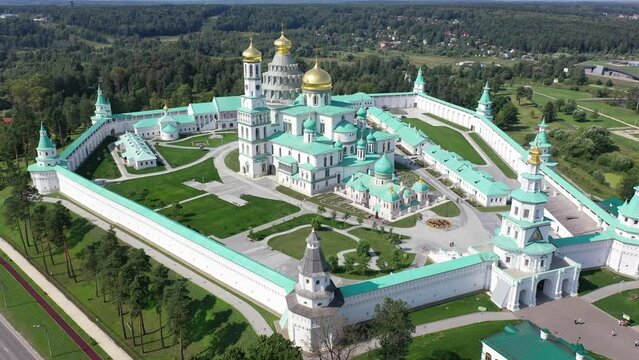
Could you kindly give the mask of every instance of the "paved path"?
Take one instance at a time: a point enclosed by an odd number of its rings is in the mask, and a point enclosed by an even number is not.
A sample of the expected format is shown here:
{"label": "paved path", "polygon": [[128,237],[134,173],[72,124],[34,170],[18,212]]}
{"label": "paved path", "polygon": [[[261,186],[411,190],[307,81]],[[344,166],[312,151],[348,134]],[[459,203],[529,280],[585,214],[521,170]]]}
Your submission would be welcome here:
{"label": "paved path", "polygon": [[[517,316],[511,312],[505,311],[501,312],[490,312],[480,313],[478,312],[451,318],[429,323],[423,324],[416,326],[416,331],[411,335],[414,337],[425,335],[455,328],[487,321],[494,321],[517,320]],[[372,350],[377,346],[377,340],[371,340],[358,345],[353,354],[354,355],[362,354]]]}
{"label": "paved path", "polygon": [[15,330],[7,320],[0,314],[0,360],[13,360],[17,359],[24,360],[44,360],[31,346],[21,334]]}
{"label": "paved path", "polygon": [[[573,297],[545,303],[539,306],[523,309],[516,313],[518,317],[529,320],[541,327],[548,328],[555,335],[573,343],[583,343],[586,349],[615,360],[635,360],[639,358],[639,348],[634,346],[634,342],[639,339],[639,332],[634,328],[618,326],[616,319],[593,305],[584,299],[577,297]],[[583,325],[575,325],[573,320],[582,318]],[[615,331],[615,336],[611,336],[611,331]]]}
{"label": "paved path", "polygon": [[[155,260],[213,294],[219,298],[225,301],[242,313],[258,335],[269,335],[273,333],[272,329],[259,312],[248,303],[220,286],[208,278],[167,256],[163,253],[127,233],[116,228],[116,233],[119,239],[135,248],[143,249],[145,253]],[[109,229],[110,224],[93,214],[71,202],[54,198],[43,197],[43,201],[48,202],[56,202],[61,201],[63,205],[73,212],[84,218],[93,224],[105,230]],[[113,356],[115,360],[120,358]]]}
{"label": "paved path", "polygon": [[[592,303],[612,295],[619,293],[620,291],[624,291],[639,288],[639,280],[623,282],[623,284],[618,283],[603,287],[581,296],[582,299],[590,303]],[[639,304],[636,305],[639,306]]]}
{"label": "paved path", "polygon": [[[114,359],[131,359],[131,357],[123,350],[100,328],[91,320],[55,286],[20,254],[3,239],[0,238],[0,248],[35,283],[87,333],[91,336],[106,353]],[[78,346],[90,359],[97,360],[102,359],[95,351],[34,288],[7,262],[2,258],[0,258],[0,264],[8,270],[12,275],[25,289],[42,307],[60,327]]]}

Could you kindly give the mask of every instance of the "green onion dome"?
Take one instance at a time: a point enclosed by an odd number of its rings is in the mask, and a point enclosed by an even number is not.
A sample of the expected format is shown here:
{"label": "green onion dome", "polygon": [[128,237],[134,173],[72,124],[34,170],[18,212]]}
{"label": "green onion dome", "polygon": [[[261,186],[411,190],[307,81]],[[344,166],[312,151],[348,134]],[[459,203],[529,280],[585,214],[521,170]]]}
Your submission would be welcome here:
{"label": "green onion dome", "polygon": [[379,160],[375,163],[374,169],[375,171],[375,176],[380,177],[391,178],[393,174],[394,167],[392,162],[390,161],[386,155],[382,155]]}
{"label": "green onion dome", "polygon": [[357,114],[356,112],[358,118],[366,118],[367,112],[365,108],[361,107],[357,110]]}
{"label": "green onion dome", "polygon": [[305,130],[310,130],[315,131],[316,127],[316,120],[314,119],[309,115],[309,117],[304,121],[303,126]]}

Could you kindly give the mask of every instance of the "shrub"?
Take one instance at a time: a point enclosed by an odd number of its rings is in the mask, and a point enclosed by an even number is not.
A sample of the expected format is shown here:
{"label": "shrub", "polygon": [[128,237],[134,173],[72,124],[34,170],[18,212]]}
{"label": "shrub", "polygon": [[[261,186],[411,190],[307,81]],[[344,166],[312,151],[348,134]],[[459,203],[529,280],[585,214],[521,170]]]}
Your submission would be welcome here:
{"label": "shrub", "polygon": [[613,170],[621,172],[625,172],[628,171],[634,167],[634,162],[630,159],[626,157],[622,156],[616,156],[610,160],[609,165]]}

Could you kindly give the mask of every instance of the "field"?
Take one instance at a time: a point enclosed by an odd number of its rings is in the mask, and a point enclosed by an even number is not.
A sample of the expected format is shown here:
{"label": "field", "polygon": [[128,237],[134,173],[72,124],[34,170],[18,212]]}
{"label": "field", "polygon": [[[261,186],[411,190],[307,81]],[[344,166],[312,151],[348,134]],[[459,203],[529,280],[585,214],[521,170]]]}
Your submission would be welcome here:
{"label": "field", "polygon": [[116,141],[116,137],[108,136],[82,164],[76,171],[78,174],[90,179],[114,179],[121,176],[116,164],[108,149],[108,145]]}
{"label": "field", "polygon": [[482,157],[478,154],[469,142],[456,130],[442,126],[433,126],[415,118],[402,119],[405,122],[412,125],[421,130],[434,142],[439,145],[444,149],[455,153],[467,160],[477,165],[484,165],[486,164]]}
{"label": "field", "polygon": [[512,179],[516,179],[517,175],[497,154],[481,137],[478,133],[471,133],[470,135],[473,140],[481,149],[491,160],[502,172],[505,176]]}
{"label": "field", "polygon": [[[310,235],[311,228],[307,227],[295,231],[291,233],[274,237],[267,242],[270,247],[296,259],[302,259],[306,248],[306,238]],[[321,247],[325,258],[334,255],[344,250],[353,249],[357,248],[357,242],[348,237],[331,230],[322,229],[316,233],[320,238]]]}
{"label": "field", "polygon": [[606,312],[617,319],[622,319],[624,314],[629,315],[630,319],[631,325],[636,325],[639,320],[639,289],[635,289],[633,290],[624,291],[602,299],[594,303],[597,307]]}
{"label": "field", "polygon": [[[355,228],[357,229],[350,230],[349,233],[359,238],[359,239],[368,241],[372,250],[376,252],[379,257],[385,260],[389,263],[397,247],[390,242],[386,236],[388,234],[382,234],[378,231],[366,228]],[[402,252],[401,264],[398,268],[404,268],[410,266],[416,254]],[[402,239],[406,239],[406,236],[402,236]]]}
{"label": "field", "polygon": [[[15,329],[25,337],[38,353],[46,359],[51,359],[44,328],[34,329],[34,325],[41,324],[47,329],[51,342],[51,353],[55,359],[70,359],[86,358],[83,352],[57,324],[49,316],[42,308],[4,267],[0,267],[0,281],[2,285],[2,295],[7,297],[0,299],[1,303],[0,312],[11,324]],[[39,292],[62,316],[100,355],[106,357],[102,349],[86,334],[36,285],[8,258],[6,254],[0,252],[0,257],[5,259]]]}
{"label": "field", "polygon": [[322,225],[328,226],[340,229],[345,229],[352,226],[351,225],[338,220],[334,220],[327,217],[314,214],[305,214],[272,226],[266,229],[256,232],[248,237],[257,240],[262,240],[268,236],[292,229],[293,228],[303,225],[309,225],[314,219],[320,217]]}
{"label": "field", "polygon": [[199,159],[207,154],[207,150],[193,149],[189,149],[175,148],[158,145],[155,148],[169,164],[173,167],[177,167],[188,164],[195,161]]}
{"label": "field", "polygon": [[579,295],[583,295],[597,289],[610,285],[619,283],[621,281],[631,281],[632,279],[626,277],[612,272],[612,271],[605,269],[595,269],[591,270],[585,270],[580,272],[579,285]]}
{"label": "field", "polygon": [[[207,236],[212,235],[219,238],[225,238],[296,212],[300,210],[300,208],[281,201],[267,199],[249,195],[242,195],[242,199],[249,202],[241,207],[234,205],[213,195],[208,195],[197,199],[183,203],[182,208],[178,213],[177,220],[183,224]],[[174,208],[172,206],[161,211],[165,215],[174,217]]]}
{"label": "field", "polygon": [[[143,311],[147,333],[144,337],[145,351],[144,355],[139,346],[135,346],[127,328],[128,339],[124,338],[120,321],[117,311],[109,295],[104,303],[101,295],[96,298],[94,282],[86,279],[82,271],[79,255],[86,246],[102,237],[105,232],[91,224],[87,220],[74,215],[72,225],[67,234],[69,248],[78,282],[68,277],[62,251],[58,250],[54,251],[55,266],[48,261],[49,269],[53,274],[51,280],[91,318],[97,319],[97,323],[121,346],[137,359],[163,359],[179,357],[179,349],[175,346],[168,330],[164,332],[166,347],[162,348],[160,342],[158,316],[152,307]],[[225,302],[214,297],[208,292],[192,283],[188,283],[191,296],[194,300],[189,307],[193,320],[191,324],[192,339],[185,352],[187,358],[206,351],[222,352],[226,348],[234,344],[242,346],[253,340],[256,336],[244,317]],[[3,205],[0,209],[0,236],[11,242],[18,251],[22,248],[17,231],[7,224],[5,210]],[[39,255],[31,261],[44,272],[42,259]],[[9,188],[0,192],[0,198],[6,198]],[[134,329],[138,329],[137,318],[131,325]],[[31,247],[29,251],[32,256],[36,254],[35,249]],[[136,337],[136,343],[139,344],[139,333]],[[172,278],[179,276],[171,273]],[[151,264],[157,264],[152,259]]]}
{"label": "field", "polygon": [[190,137],[187,139],[169,142],[169,144],[173,145],[194,147],[198,147],[203,144],[206,147],[216,147],[237,140],[237,133],[220,133],[221,137],[211,139],[212,134],[208,133],[207,134],[199,135]]}
{"label": "field", "polygon": [[453,202],[451,201],[447,201],[447,202],[434,207],[430,209],[429,210],[433,212],[439,216],[446,217],[450,218],[458,216],[460,214],[460,210],[458,206]]}
{"label": "field", "polygon": [[389,226],[393,227],[404,228],[410,228],[415,226],[421,215],[422,214],[415,214],[404,218],[400,220],[395,221],[389,224]]}
{"label": "field", "polygon": [[[172,203],[196,196],[203,192],[183,184],[182,183],[189,180],[194,180],[204,182],[215,181],[220,181],[219,175],[213,164],[213,158],[190,167],[167,174],[152,176],[124,181],[107,185],[108,189],[119,194],[141,202],[150,207],[173,204]],[[137,198],[146,188],[150,193],[145,200]]]}
{"label": "field", "polygon": [[336,194],[332,193],[325,193],[308,198],[306,200],[310,202],[319,206],[322,206],[330,211],[330,210],[343,213],[347,213],[353,217],[361,216],[362,218],[366,218],[371,215],[366,212],[356,208],[348,204],[349,200],[346,199]]}
{"label": "field", "polygon": [[413,311],[410,314],[411,321],[416,325],[427,323],[477,312],[479,306],[487,307],[487,311],[498,311],[500,310],[490,299],[486,293],[477,293],[436,305],[430,306],[419,310]]}
{"label": "field", "polygon": [[239,155],[239,149],[235,149],[227,154],[224,160],[226,167],[235,172],[240,172]]}

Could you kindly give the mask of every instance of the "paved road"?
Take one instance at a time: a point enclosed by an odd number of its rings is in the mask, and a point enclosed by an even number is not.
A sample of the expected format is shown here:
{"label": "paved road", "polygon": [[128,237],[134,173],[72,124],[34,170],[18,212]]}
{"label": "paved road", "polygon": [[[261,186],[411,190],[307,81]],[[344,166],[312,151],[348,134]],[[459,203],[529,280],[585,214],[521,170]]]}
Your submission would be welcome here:
{"label": "paved road", "polygon": [[7,321],[4,317],[0,315],[0,360],[12,360],[16,359],[25,360],[44,360],[31,346]]}
{"label": "paved road", "polygon": [[[4,258],[0,257],[0,263],[21,285],[40,305],[58,325],[76,344],[87,356],[90,360],[101,360],[101,357],[93,349],[64,319],[19,273],[7,262]],[[22,359],[18,357],[12,359]]]}
{"label": "paved road", "polygon": [[604,298],[615,294],[619,292],[639,288],[639,279],[634,281],[628,281],[621,284],[619,283],[607,286],[593,291],[584,295],[580,297],[590,303],[600,300]]}

